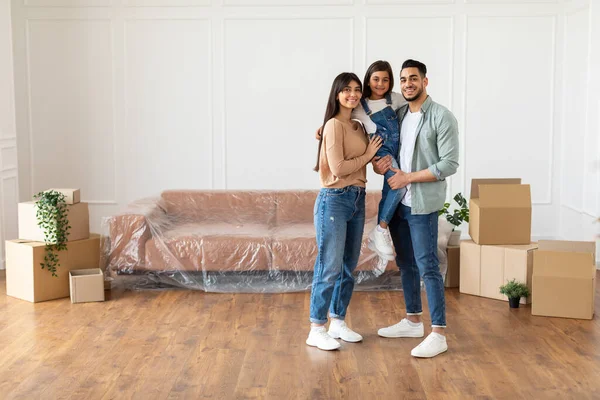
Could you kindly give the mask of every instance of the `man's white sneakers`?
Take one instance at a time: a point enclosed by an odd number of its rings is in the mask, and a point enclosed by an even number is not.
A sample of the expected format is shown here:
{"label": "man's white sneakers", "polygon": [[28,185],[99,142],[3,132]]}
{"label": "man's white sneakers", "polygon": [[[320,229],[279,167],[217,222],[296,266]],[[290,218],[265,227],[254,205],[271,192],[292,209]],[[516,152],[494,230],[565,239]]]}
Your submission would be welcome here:
{"label": "man's white sneakers", "polygon": [[424,358],[431,358],[436,356],[448,350],[447,342],[445,336],[433,332],[426,336],[428,337],[410,352],[413,357]]}
{"label": "man's white sneakers", "polygon": [[424,336],[424,326],[422,322],[418,323],[414,323],[409,321],[408,319],[404,318],[398,323],[388,327],[382,328],[378,330],[378,335],[383,337],[390,338],[400,338],[404,337],[409,338],[419,338]]}
{"label": "man's white sneakers", "polygon": [[[419,338],[424,336],[424,327],[423,323],[414,323],[405,318],[398,323],[391,326],[379,329],[378,332],[379,336],[390,338]],[[411,352],[411,356],[419,358],[432,358],[448,350],[447,342],[445,336],[432,332],[416,347]]]}

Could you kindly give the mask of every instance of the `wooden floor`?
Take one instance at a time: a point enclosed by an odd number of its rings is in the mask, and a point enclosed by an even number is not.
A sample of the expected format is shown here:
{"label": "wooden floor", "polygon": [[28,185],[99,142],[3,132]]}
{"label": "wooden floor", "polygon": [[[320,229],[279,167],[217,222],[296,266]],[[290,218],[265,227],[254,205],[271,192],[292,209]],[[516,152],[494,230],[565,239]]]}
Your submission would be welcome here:
{"label": "wooden floor", "polygon": [[[528,307],[510,311],[507,303],[459,294],[457,290],[446,290],[449,352],[431,360],[412,359],[409,352],[421,339],[386,339],[376,336],[377,328],[399,321],[403,313],[402,292],[355,292],[347,322],[364,336],[364,343],[342,345],[341,351],[325,352],[307,346],[309,294],[213,294],[194,291],[113,291],[105,303],[70,304],[69,299],[33,304],[5,296],[5,276],[0,274],[0,398],[45,399],[200,399],[268,398],[273,399],[494,399],[600,399],[600,316],[591,321],[532,317]],[[596,310],[600,312],[600,304],[596,296]]]}

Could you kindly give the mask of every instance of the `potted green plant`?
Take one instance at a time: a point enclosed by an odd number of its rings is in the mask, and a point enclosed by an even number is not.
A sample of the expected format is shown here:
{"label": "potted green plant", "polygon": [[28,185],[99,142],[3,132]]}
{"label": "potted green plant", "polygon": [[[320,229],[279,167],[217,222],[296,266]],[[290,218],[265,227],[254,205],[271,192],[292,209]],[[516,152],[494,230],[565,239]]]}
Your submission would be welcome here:
{"label": "potted green plant", "polygon": [[519,308],[519,304],[521,297],[528,297],[530,294],[529,288],[524,284],[513,279],[504,285],[500,286],[500,293],[508,297],[509,303],[510,308]]}
{"label": "potted green plant", "polygon": [[461,231],[456,229],[464,222],[469,222],[469,212],[468,203],[461,193],[457,193],[453,199],[459,206],[459,208],[455,208],[451,213],[449,210],[451,203],[445,203],[443,208],[439,211],[438,215],[445,215],[447,221],[453,225],[454,225],[453,231],[449,239],[448,244],[450,246],[458,246],[460,243]]}
{"label": "potted green plant", "polygon": [[57,269],[60,265],[58,256],[58,252],[67,249],[67,244],[70,226],[68,225],[67,207],[64,194],[53,190],[38,193],[34,196],[36,207],[36,215],[37,223],[44,234],[44,240],[46,244],[44,262],[40,264],[42,269],[46,269],[50,271],[54,277],[57,277]]}

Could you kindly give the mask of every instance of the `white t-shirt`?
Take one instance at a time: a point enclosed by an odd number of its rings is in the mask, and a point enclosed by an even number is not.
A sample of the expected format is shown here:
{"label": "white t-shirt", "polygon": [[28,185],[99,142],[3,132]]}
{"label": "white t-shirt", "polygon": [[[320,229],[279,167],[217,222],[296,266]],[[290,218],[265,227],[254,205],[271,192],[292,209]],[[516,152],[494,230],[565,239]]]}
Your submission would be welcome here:
{"label": "white t-shirt", "polygon": [[[401,146],[400,153],[400,168],[403,172],[408,173],[412,172],[412,162],[417,134],[417,128],[423,114],[420,111],[413,113],[408,110],[401,124],[400,139]],[[407,192],[401,202],[406,206],[411,207],[411,201],[410,184],[406,186]]]}
{"label": "white t-shirt", "polygon": [[[368,134],[375,133],[377,128],[376,125],[366,113],[361,104],[352,111],[352,119],[356,119],[362,122]],[[368,105],[372,114],[373,114],[382,110],[387,106],[385,97],[384,99],[374,100],[366,99]],[[406,101],[400,93],[391,92],[392,108],[395,112],[401,107],[406,104]]]}

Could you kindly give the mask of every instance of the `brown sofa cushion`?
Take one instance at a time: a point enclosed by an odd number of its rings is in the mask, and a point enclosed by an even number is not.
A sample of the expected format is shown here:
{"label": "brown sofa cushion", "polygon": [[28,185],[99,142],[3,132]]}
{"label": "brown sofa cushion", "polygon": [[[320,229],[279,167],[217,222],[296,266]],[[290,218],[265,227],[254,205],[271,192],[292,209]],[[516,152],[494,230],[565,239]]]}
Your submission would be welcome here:
{"label": "brown sofa cushion", "polygon": [[154,238],[146,243],[146,249],[147,269],[152,270],[217,271],[240,271],[269,270],[271,265],[271,259],[269,229],[266,225],[258,224],[235,225],[224,223],[200,224],[189,223],[165,232],[162,238]]}
{"label": "brown sofa cushion", "polygon": [[278,270],[309,271],[313,269],[317,253],[316,238],[314,226],[311,222],[302,224],[295,224],[279,228],[272,232],[272,245],[273,269]]}

